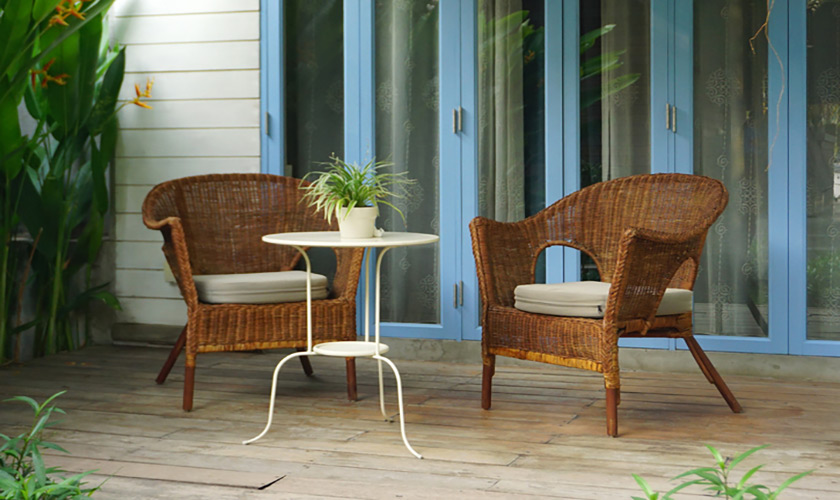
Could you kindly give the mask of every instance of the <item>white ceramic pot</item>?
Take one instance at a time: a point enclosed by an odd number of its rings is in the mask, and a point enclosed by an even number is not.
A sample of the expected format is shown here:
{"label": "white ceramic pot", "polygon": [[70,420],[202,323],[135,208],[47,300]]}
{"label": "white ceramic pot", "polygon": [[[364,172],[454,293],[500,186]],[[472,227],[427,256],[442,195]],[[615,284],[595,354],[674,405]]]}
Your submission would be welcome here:
{"label": "white ceramic pot", "polygon": [[338,219],[341,239],[356,239],[371,238],[375,236],[377,232],[375,226],[375,222],[378,215],[378,209],[375,207],[354,207],[347,212],[347,209],[340,209],[338,215]]}

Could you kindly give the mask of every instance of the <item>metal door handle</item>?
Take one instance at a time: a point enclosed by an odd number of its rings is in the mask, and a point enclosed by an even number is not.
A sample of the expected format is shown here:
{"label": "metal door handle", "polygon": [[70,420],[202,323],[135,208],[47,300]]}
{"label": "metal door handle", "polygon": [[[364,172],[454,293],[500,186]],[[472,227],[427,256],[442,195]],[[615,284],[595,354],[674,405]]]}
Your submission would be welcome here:
{"label": "metal door handle", "polygon": [[672,110],[671,125],[672,130],[675,134],[677,131],[677,107],[672,105],[671,110]]}
{"label": "metal door handle", "polygon": [[670,124],[671,116],[671,107],[669,103],[666,103],[665,106],[666,130],[670,130],[671,128],[671,122]]}

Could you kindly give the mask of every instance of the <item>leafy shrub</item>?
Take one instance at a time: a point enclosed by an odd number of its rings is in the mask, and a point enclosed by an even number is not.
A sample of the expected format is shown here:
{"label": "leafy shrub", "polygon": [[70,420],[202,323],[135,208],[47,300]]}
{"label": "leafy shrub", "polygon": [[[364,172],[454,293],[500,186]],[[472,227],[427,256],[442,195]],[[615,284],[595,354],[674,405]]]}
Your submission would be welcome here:
{"label": "leafy shrub", "polygon": [[756,500],[775,500],[781,492],[796,481],[813,472],[813,470],[804,472],[791,477],[786,480],[775,490],[760,484],[749,484],[749,479],[764,466],[759,465],[751,469],[736,483],[732,485],[730,476],[735,466],[752,454],[769,446],[765,445],[753,448],[733,458],[729,457],[724,458],[713,446],[706,445],[714,457],[717,467],[704,467],[693,469],[676,476],[673,480],[689,478],[665,493],[654,492],[647,482],[640,476],[633,474],[634,478],[644,492],[645,497],[631,497],[635,500],[672,500],[672,495],[681,490],[694,485],[706,486],[705,490],[714,493],[715,497],[737,500],[750,498]]}
{"label": "leafy shrub", "polygon": [[90,471],[68,477],[61,476],[65,471],[57,467],[46,467],[41,452],[44,448],[69,453],[56,444],[42,440],[46,428],[55,424],[49,422],[53,413],[65,414],[51,402],[66,391],[62,391],[48,398],[42,405],[31,398],[23,396],[18,396],[4,401],[20,401],[29,404],[34,411],[33,423],[29,431],[12,438],[0,433],[0,500],[31,500],[39,499],[60,500],[90,497],[102,485],[92,488],[83,488],[82,478],[96,471]]}

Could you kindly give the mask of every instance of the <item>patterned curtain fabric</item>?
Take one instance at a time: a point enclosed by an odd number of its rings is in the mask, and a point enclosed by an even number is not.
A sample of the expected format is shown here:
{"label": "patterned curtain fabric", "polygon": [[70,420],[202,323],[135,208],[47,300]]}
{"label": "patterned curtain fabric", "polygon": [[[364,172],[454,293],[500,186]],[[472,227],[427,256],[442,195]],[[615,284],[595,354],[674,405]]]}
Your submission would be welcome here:
{"label": "patterned curtain fabric", "polygon": [[837,216],[840,212],[840,3],[836,0],[809,0],[807,4],[808,14],[807,90],[808,102],[807,165],[807,277],[808,339],[840,340],[840,221]]}
{"label": "patterned curtain fabric", "polygon": [[481,0],[479,5],[478,40],[478,101],[479,135],[478,164],[479,186],[479,213],[483,216],[505,222],[522,220],[526,214],[525,191],[525,162],[523,76],[523,65],[525,58],[523,47],[523,21],[527,17],[520,0]]}
{"label": "patterned curtain fabric", "polygon": [[[601,88],[602,179],[606,180],[626,176],[650,172],[651,159],[650,152],[650,37],[649,22],[650,0],[601,0],[601,25],[614,24],[615,28],[601,39],[602,54],[620,54],[621,67],[603,77]],[[639,79],[629,86],[617,92],[612,91],[609,80],[619,74],[632,74],[639,74]]]}
{"label": "patterned curtain fabric", "polygon": [[[438,119],[439,88],[438,83],[438,1],[380,0],[375,4],[376,158],[393,162],[392,172],[405,172],[417,182],[410,187],[410,196],[406,199],[391,200],[405,215],[406,223],[389,207],[381,206],[380,223],[386,230],[419,232],[439,234],[439,152]],[[439,323],[439,256],[436,244],[417,248],[399,248],[389,251],[383,262],[381,320],[411,323]]]}
{"label": "patterned curtain fabric", "polygon": [[768,165],[768,126],[768,110],[778,97],[767,95],[768,47],[763,34],[755,38],[753,54],[749,40],[766,19],[766,3],[749,0],[705,0],[694,4],[694,172],[722,180],[730,192],[729,206],[709,233],[695,290],[695,326],[697,333],[739,336],[767,336],[768,259],[768,168],[784,168],[784,165]]}

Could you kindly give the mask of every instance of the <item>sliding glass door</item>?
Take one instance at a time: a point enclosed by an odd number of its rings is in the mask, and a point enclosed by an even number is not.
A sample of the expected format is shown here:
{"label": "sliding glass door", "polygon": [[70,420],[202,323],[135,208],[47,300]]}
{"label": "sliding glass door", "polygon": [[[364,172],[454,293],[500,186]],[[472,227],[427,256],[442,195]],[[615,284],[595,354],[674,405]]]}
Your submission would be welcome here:
{"label": "sliding glass door", "polygon": [[386,171],[404,174],[417,181],[410,186],[407,197],[390,200],[405,216],[388,207],[382,207],[378,221],[385,230],[439,234],[441,238],[440,244],[414,248],[400,248],[389,251],[383,259],[381,313],[384,335],[411,337],[460,338],[460,319],[452,304],[459,294],[443,284],[442,279],[449,283],[458,271],[453,256],[459,236],[458,194],[460,183],[460,165],[459,150],[452,151],[452,139],[447,134],[452,134],[448,111],[441,111],[445,102],[449,108],[458,95],[459,74],[441,70],[452,62],[441,48],[459,44],[459,34],[449,17],[459,13],[459,2],[455,0],[433,2],[407,1],[396,2],[381,0],[373,3],[373,38],[374,142],[371,153],[379,161],[387,161]]}
{"label": "sliding glass door", "polygon": [[[767,3],[750,0],[705,0],[693,2],[693,98],[692,107],[693,173],[722,180],[729,192],[729,206],[709,232],[695,288],[695,329],[697,333],[722,336],[767,338],[769,334],[769,230],[768,205],[770,201],[768,180],[771,102],[768,86],[769,53],[767,40],[762,34],[755,36],[767,18]],[[784,169],[787,165],[773,165],[777,169]]]}

